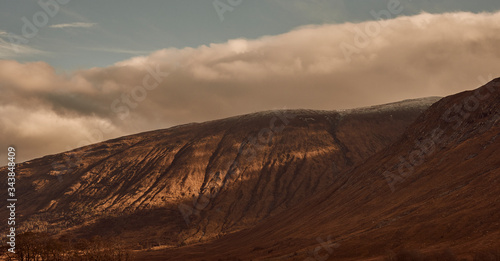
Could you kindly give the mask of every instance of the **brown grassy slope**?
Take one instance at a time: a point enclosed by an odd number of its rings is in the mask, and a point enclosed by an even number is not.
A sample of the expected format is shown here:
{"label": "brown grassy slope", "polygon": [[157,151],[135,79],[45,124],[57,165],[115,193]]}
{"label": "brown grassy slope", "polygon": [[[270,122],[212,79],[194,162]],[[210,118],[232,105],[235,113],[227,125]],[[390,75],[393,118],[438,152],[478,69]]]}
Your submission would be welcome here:
{"label": "brown grassy slope", "polygon": [[[123,239],[134,245],[190,243],[209,239],[252,226],[263,219],[297,204],[317,191],[327,188],[337,178],[340,171],[357,163],[393,142],[418,115],[432,103],[434,98],[421,101],[412,101],[357,111],[339,113],[322,111],[282,111],[253,114],[199,124],[192,124],[115,139],[63,153],[44,157],[18,165],[17,197],[20,201],[17,211],[22,220],[20,227],[31,231],[38,230],[84,236],[98,235]],[[189,215],[189,226],[178,208],[180,203],[200,211]],[[4,208],[0,209],[1,216],[8,215]],[[0,174],[7,174],[4,167]],[[272,133],[272,139],[266,139]]]}
{"label": "brown grassy slope", "polygon": [[[399,141],[378,153],[354,169],[343,172],[329,190],[268,219],[254,227],[205,244],[142,253],[141,260],[302,260],[314,257],[312,250],[320,246],[318,238],[325,242],[328,238],[339,246],[330,252],[320,249],[320,257],[328,256],[329,260],[380,260],[389,250],[412,249],[421,249],[425,251],[447,248],[464,257],[475,251],[500,248],[500,167],[499,146],[500,78],[479,89],[447,97],[432,106],[416,120]],[[401,160],[411,163],[410,156],[422,155],[420,160],[412,162],[413,172],[409,166],[400,165]],[[385,175],[389,171],[395,175],[389,181],[397,180],[389,183]],[[422,150],[417,142],[428,144],[426,149]],[[395,191],[391,191],[389,184],[393,184]],[[435,141],[429,144],[431,138]]]}

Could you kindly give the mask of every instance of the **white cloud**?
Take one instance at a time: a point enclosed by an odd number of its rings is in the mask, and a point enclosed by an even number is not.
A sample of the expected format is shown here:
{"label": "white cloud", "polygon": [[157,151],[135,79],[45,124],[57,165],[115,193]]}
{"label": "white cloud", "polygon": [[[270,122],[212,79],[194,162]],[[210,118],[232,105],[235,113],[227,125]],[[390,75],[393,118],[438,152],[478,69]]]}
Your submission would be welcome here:
{"label": "white cloud", "polygon": [[48,26],[51,28],[60,28],[58,29],[67,28],[89,28],[93,27],[97,25],[96,23],[74,22],[76,23],[55,24],[55,25]]}
{"label": "white cloud", "polygon": [[[28,147],[32,144],[51,143],[51,152],[66,150],[68,144],[74,147],[92,131],[88,129],[100,122],[110,122],[115,130],[102,138],[110,138],[124,134],[167,127],[188,122],[202,121],[275,108],[344,109],[426,96],[443,96],[478,87],[481,83],[479,78],[498,73],[495,68],[500,68],[500,12],[492,14],[480,13],[424,14],[385,21],[383,26],[375,22],[301,27],[285,34],[254,39],[240,39],[193,48],[159,50],[146,56],[138,56],[105,68],[93,68],[68,74],[59,74],[45,62],[23,64],[13,61],[0,61],[0,105],[19,108],[0,109],[0,119],[29,119],[37,124],[23,125],[22,131],[7,122],[0,122],[0,136],[9,138],[0,140],[0,148],[8,143]],[[146,76],[157,68],[168,73],[154,90],[140,91]],[[132,99],[128,116],[123,121],[110,105],[124,98]],[[49,152],[42,146],[36,146],[27,157],[42,156]],[[343,44],[352,46],[356,52],[346,55]],[[42,123],[31,118],[30,114],[46,119]],[[44,130],[38,132],[36,125],[41,125]],[[147,82],[151,83],[153,78],[150,74]],[[134,95],[144,101],[133,100]],[[65,139],[58,139],[56,134],[60,134]]]}
{"label": "white cloud", "polygon": [[35,108],[24,107],[12,105],[0,105],[0,114],[2,117],[0,120],[0,132],[3,137],[7,137],[8,140],[0,142],[6,146],[14,145],[18,151],[23,153],[20,160],[43,155],[55,153],[73,148],[87,145],[101,141],[104,136],[103,134],[117,136],[126,134],[116,129],[110,121],[96,116],[85,116],[59,115],[50,109],[39,106],[36,103],[31,105]]}

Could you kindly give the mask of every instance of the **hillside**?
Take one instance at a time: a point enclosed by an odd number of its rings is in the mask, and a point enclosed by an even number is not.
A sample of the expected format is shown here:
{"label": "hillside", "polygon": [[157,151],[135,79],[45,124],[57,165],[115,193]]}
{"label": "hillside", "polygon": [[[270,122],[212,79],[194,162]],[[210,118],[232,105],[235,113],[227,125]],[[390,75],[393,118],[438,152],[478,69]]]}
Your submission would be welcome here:
{"label": "hillside", "polygon": [[[444,98],[430,107],[408,129],[398,141],[374,155],[358,166],[341,172],[327,190],[253,227],[205,244],[143,253],[142,258],[146,260],[307,260],[353,260],[380,260],[392,251],[417,249],[425,253],[446,249],[463,258],[472,258],[472,253],[500,249],[500,158],[496,154],[500,149],[498,139],[500,128],[498,124],[500,117],[500,78],[474,91],[468,91]],[[454,260],[440,258],[432,260]]]}
{"label": "hillside", "polygon": [[[57,236],[64,235],[87,238],[97,235],[124,240],[131,248],[140,249],[156,246],[177,246],[215,239],[240,230],[252,227],[264,219],[291,208],[314,194],[340,182],[339,173],[357,164],[394,142],[415,119],[437,99],[429,98],[416,101],[406,101],[388,105],[343,112],[302,110],[273,111],[246,115],[203,123],[196,123],[114,139],[60,154],[51,155],[17,165],[18,216],[22,219],[20,229],[27,231],[46,231]],[[0,208],[1,217],[7,215],[6,208]],[[2,175],[6,174],[6,167],[0,169]]]}

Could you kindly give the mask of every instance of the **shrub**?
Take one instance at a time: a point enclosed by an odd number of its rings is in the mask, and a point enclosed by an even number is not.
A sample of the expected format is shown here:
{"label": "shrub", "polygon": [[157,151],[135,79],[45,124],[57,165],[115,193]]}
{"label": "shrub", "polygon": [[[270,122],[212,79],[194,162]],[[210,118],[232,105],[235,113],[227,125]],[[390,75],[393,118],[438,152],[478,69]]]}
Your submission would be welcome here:
{"label": "shrub", "polygon": [[87,261],[127,261],[131,259],[130,252],[126,251],[124,247],[118,244],[112,244],[106,243],[101,237],[95,237],[89,240],[85,239],[80,239],[74,242],[66,237],[55,239],[51,237],[46,233],[40,233],[28,232],[19,235],[17,240],[16,249],[16,256],[17,260],[22,261]]}

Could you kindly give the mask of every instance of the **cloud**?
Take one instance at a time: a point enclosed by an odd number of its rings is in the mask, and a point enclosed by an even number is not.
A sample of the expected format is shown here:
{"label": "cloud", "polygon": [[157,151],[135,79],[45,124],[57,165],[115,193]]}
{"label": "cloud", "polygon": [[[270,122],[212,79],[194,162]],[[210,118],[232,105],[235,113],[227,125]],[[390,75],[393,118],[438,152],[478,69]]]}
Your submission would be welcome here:
{"label": "cloud", "polygon": [[35,110],[28,107],[5,105],[0,106],[0,114],[2,117],[0,120],[0,131],[7,139],[4,148],[8,146],[14,146],[18,152],[18,162],[24,159],[31,157],[43,155],[63,150],[69,150],[73,148],[87,145],[97,142],[103,138],[98,132],[101,128],[101,126],[105,126],[106,134],[117,135],[125,135],[113,127],[107,120],[92,116],[69,116],[59,115],[53,111],[42,106],[34,104]]}
{"label": "cloud", "polygon": [[[0,61],[0,127],[0,147],[15,144],[24,160],[131,133],[168,127],[184,123],[209,120],[247,113],[279,108],[343,109],[391,102],[410,98],[448,95],[480,86],[491,76],[499,76],[495,69],[500,67],[500,13],[467,13],[423,14],[378,22],[353,23],[302,27],[284,34],[253,39],[236,39],[223,43],[205,45],[193,48],[159,50],[148,55],[135,57],[104,68],[93,68],[67,73],[58,73],[49,65],[43,62],[22,64],[15,61]],[[4,151],[0,151],[0,160],[4,159]]]}
{"label": "cloud", "polygon": [[136,55],[142,55],[147,54],[152,52],[153,51],[136,50],[119,48],[112,47],[114,48],[81,48],[84,49],[94,51],[102,52],[117,53],[129,54]]}
{"label": "cloud", "polygon": [[19,37],[15,35],[2,31],[0,31],[0,58],[12,58],[21,56],[34,55],[44,54],[45,52],[32,47],[26,45],[20,44]]}
{"label": "cloud", "polygon": [[76,23],[55,24],[55,25],[48,26],[51,28],[60,28],[58,29],[67,28],[89,28],[93,27],[97,25],[96,23],[74,22]]}

